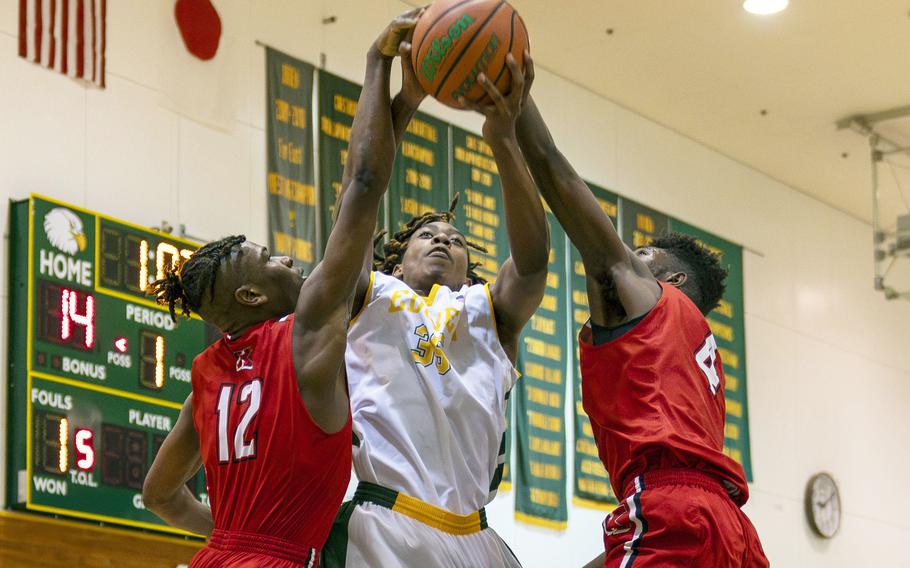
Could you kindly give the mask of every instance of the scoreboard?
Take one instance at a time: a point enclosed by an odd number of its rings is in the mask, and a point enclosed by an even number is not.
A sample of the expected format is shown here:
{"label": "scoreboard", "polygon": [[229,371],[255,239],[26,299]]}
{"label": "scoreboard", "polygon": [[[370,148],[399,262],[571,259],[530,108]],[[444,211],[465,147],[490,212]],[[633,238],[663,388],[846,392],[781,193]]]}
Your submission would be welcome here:
{"label": "scoreboard", "polygon": [[[38,195],[11,204],[10,227],[9,362],[9,416],[8,501],[10,507],[176,533],[142,505],[141,492],[146,473],[191,390],[190,369],[193,357],[216,338],[211,328],[196,318],[175,323],[167,312],[146,295],[147,286],[199,245]],[[187,485],[203,502],[208,501],[201,473]]]}

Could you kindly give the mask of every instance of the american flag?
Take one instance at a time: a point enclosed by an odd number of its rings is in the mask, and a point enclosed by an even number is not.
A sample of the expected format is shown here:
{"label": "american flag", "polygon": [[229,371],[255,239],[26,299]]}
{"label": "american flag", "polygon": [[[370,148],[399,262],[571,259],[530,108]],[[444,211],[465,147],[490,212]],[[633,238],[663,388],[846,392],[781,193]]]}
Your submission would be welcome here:
{"label": "american flag", "polygon": [[106,0],[19,0],[19,56],[72,77],[86,80],[101,88],[105,87],[106,11]]}

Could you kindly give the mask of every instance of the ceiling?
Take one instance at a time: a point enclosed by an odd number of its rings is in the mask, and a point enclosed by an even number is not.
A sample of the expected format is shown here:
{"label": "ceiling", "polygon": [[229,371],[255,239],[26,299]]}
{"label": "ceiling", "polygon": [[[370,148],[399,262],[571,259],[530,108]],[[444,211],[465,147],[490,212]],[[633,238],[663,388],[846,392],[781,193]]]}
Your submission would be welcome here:
{"label": "ceiling", "polygon": [[[789,9],[773,16],[754,16],[744,11],[739,0],[513,0],[531,32],[536,64],[583,87],[864,221],[872,220],[869,144],[866,138],[850,130],[838,130],[834,123],[849,115],[872,113],[910,105],[910,0],[792,0]],[[895,179],[910,200],[910,159],[906,158],[883,176],[882,192],[890,210],[905,213]],[[903,145],[910,146],[910,118],[883,123],[876,127]]]}

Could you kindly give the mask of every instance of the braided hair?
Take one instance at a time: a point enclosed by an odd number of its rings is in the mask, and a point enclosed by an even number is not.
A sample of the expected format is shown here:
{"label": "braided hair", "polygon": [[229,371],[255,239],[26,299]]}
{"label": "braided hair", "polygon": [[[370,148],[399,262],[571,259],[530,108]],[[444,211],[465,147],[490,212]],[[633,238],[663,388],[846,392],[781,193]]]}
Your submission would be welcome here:
{"label": "braided hair", "polygon": [[[450,204],[448,211],[436,212],[428,212],[410,219],[401,230],[391,235],[390,240],[382,246],[382,254],[374,254],[373,266],[375,270],[391,275],[397,265],[401,264],[410,238],[422,227],[434,222],[442,222],[453,224],[456,217],[454,211],[460,195],[456,194]],[[468,260],[467,276],[472,284],[482,284],[486,282],[475,270],[482,263],[476,262],[471,262],[469,253]],[[470,241],[466,240],[467,248],[486,253],[486,248]]]}
{"label": "braided hair", "polygon": [[173,269],[166,269],[164,277],[150,284],[148,294],[154,297],[158,305],[167,305],[173,321],[177,321],[177,309],[184,317],[189,317],[192,312],[198,312],[205,293],[213,297],[216,275],[223,260],[229,256],[233,250],[246,240],[245,235],[232,235],[207,244],[193,253],[187,260],[180,263]]}

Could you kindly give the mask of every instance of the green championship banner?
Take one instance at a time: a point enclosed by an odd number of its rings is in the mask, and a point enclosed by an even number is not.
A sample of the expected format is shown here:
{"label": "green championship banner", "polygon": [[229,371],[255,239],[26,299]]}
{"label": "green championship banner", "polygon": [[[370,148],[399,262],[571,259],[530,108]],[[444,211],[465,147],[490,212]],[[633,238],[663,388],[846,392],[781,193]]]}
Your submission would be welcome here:
{"label": "green championship banner", "polygon": [[[481,137],[460,128],[452,126],[451,160],[452,188],[460,197],[455,225],[471,242],[486,248],[486,253],[470,249],[470,261],[480,263],[475,272],[492,284],[495,279],[500,267],[510,255],[501,192],[501,182],[491,148]],[[511,488],[511,471],[510,462],[512,417],[510,396],[507,401],[506,408],[507,429],[505,439],[505,462],[500,489],[507,490]]]}
{"label": "green championship banner", "polygon": [[523,332],[519,350],[519,368],[523,374],[515,390],[516,442],[516,520],[563,531],[567,525],[567,501],[565,408],[568,335],[567,282],[565,266],[566,262],[566,236],[554,215],[548,213],[547,217],[550,225],[550,253],[546,292],[539,308]]}
{"label": "green championship banner", "polygon": [[[573,375],[574,437],[574,490],[573,505],[611,511],[618,502],[611,488],[609,476],[600,458],[589,420],[582,406],[580,361],[578,351],[577,332],[590,319],[585,272],[580,254],[575,247],[570,245],[570,286],[571,294],[572,326],[570,330]],[[619,217],[619,199],[617,195],[593,184],[587,184],[604,212],[616,227]]]}
{"label": "green championship banner", "polygon": [[706,317],[717,343],[726,381],[725,389],[726,413],[724,452],[743,465],[747,481],[752,481],[746,378],[746,360],[744,330],[743,271],[742,247],[678,220],[672,219],[670,223],[671,230],[691,235],[720,256],[722,265],[728,269],[725,294],[719,306]]}
{"label": "green championship banner", "polygon": [[620,236],[627,245],[634,249],[646,246],[656,237],[666,234],[669,230],[669,217],[664,214],[624,197],[620,197],[620,209],[622,213],[620,220]]}
{"label": "green championship banner", "polygon": [[399,230],[412,218],[431,211],[446,211],[450,203],[449,184],[449,124],[423,113],[418,112],[409,124],[396,157],[389,189],[390,219],[390,232],[393,233]]}
{"label": "green championship banner", "polygon": [[271,48],[266,48],[267,86],[267,198],[269,230],[269,246],[273,254],[289,256],[309,273],[316,263],[318,252],[316,227],[317,217],[313,143],[312,101],[314,67]]}
{"label": "green championship banner", "polygon": [[342,188],[342,179],[347,155],[351,129],[361,90],[361,86],[320,69],[318,76],[319,86],[318,100],[319,116],[318,149],[319,175],[320,221],[323,236],[320,245],[320,257],[332,225],[336,199]]}
{"label": "green championship banner", "polygon": [[471,250],[471,261],[480,263],[476,272],[490,283],[494,281],[501,265],[509,256],[509,246],[504,217],[500,178],[491,148],[481,137],[456,127],[452,127],[452,175],[454,192],[460,193],[459,208],[456,225],[470,241],[484,247],[487,253]]}

